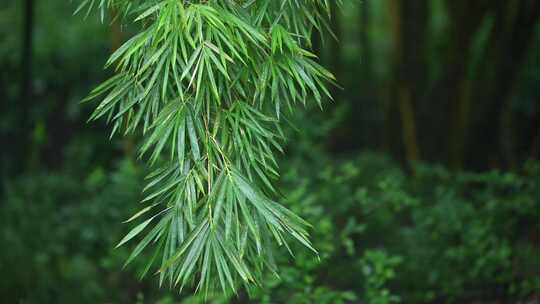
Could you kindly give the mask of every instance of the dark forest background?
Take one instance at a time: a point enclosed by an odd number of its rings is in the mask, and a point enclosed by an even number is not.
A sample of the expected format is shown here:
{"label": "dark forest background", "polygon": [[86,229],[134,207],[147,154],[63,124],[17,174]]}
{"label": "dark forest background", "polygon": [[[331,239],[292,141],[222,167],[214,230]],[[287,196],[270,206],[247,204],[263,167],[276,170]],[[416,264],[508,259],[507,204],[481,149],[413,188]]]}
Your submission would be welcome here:
{"label": "dark forest background", "polygon": [[[210,303],[539,303],[540,295],[540,0],[345,0],[341,8],[334,3],[330,25],[334,35],[313,36],[313,46],[322,63],[337,76],[340,86],[331,88],[336,101],[327,102],[324,110],[308,107],[291,116],[287,148],[281,156],[283,203],[315,225],[311,235],[322,256],[320,260],[299,247],[296,259],[279,249],[281,281],[269,276],[262,289],[236,296],[211,295]],[[137,158],[138,136],[109,138],[108,127],[102,122],[86,124],[94,105],[79,103],[92,88],[112,72],[102,68],[107,56],[133,33],[126,19],[111,21],[109,17],[73,15],[77,3],[59,0],[9,0],[0,2],[0,226],[0,303],[204,303],[201,298],[159,287],[155,278],[138,279],[144,263],[121,270],[130,248],[112,249],[129,227],[120,223],[137,209],[145,173],[144,162]]]}

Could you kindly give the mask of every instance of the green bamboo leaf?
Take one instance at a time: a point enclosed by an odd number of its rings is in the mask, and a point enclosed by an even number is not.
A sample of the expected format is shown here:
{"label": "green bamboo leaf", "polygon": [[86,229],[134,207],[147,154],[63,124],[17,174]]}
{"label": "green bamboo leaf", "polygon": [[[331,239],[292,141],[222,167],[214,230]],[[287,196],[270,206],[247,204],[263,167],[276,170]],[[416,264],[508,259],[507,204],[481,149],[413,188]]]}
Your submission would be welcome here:
{"label": "green bamboo leaf", "polygon": [[161,233],[171,218],[170,216],[161,219],[161,221],[152,229],[150,233],[147,234],[135,248],[130,255],[126,261],[124,265],[124,267],[128,265],[130,263],[146,248],[149,243],[157,237],[159,233]]}
{"label": "green bamboo leaf", "polygon": [[116,248],[120,247],[121,246],[130,240],[137,235],[151,222],[153,218],[151,218],[138,225],[129,232],[116,246]]}
{"label": "green bamboo leaf", "polygon": [[160,9],[165,4],[163,3],[159,3],[149,8],[137,17],[134,21],[139,21],[146,18]]}
{"label": "green bamboo leaf", "polygon": [[127,220],[122,223],[127,223],[132,221],[137,218],[149,211],[158,204],[154,204],[145,208],[144,208],[135,214]]}
{"label": "green bamboo leaf", "polygon": [[193,112],[192,114],[190,110],[190,114],[185,118],[187,118],[186,122],[187,124],[188,136],[190,141],[192,154],[193,154],[194,159],[197,160],[200,158],[200,151],[197,137],[193,120]]}

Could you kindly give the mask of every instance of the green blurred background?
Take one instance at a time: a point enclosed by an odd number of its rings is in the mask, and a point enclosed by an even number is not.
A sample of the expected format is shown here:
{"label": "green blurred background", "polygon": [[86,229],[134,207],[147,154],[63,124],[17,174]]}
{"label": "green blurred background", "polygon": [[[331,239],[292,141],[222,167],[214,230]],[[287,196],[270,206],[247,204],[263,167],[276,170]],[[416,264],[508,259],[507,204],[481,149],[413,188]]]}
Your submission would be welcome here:
{"label": "green blurred background", "polygon": [[[269,276],[250,298],[244,290],[237,296],[210,295],[208,303],[516,303],[540,303],[540,288],[540,0],[345,0],[342,8],[334,8],[330,25],[337,38],[313,36],[313,45],[323,64],[336,74],[342,88],[332,88],[336,101],[327,103],[323,112],[316,108],[301,109],[289,119],[297,129],[287,126],[289,141],[281,159],[283,203],[315,225],[311,234],[321,260],[298,246],[294,260],[283,250],[278,251],[281,281]],[[109,138],[105,123],[85,123],[95,105],[78,103],[93,87],[112,73],[102,68],[107,56],[135,31],[123,21],[113,22],[96,14],[72,16],[77,3],[63,0],[2,0],[0,10],[0,303],[204,303],[189,290],[182,292],[158,287],[156,278],[138,279],[144,262],[121,270],[130,248],[112,249],[129,227],[120,223],[137,210],[146,167],[136,156],[140,135]]]}

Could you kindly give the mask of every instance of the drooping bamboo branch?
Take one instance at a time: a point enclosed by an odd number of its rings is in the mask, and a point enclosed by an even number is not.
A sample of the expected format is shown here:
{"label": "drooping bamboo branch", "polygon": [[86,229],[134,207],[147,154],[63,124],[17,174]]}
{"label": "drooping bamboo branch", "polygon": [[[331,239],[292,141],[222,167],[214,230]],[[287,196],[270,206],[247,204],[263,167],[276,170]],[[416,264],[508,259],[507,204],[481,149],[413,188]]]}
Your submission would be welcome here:
{"label": "drooping bamboo branch", "polygon": [[148,206],[130,218],[130,222],[146,216],[145,220],[128,233],[118,247],[146,232],[129,257],[127,264],[148,247],[153,247],[155,257],[148,262],[147,271],[156,264],[160,273],[160,281],[169,280],[170,284],[184,286],[193,283],[199,289],[207,290],[217,287],[234,291],[240,283],[255,283],[266,269],[276,272],[272,251],[273,242],[288,247],[287,240],[291,237],[315,251],[308,240],[307,223],[272,199],[275,195],[274,180],[279,176],[274,152],[281,149],[282,133],[278,122],[283,112],[312,98],[320,105],[324,95],[330,96],[324,84],[334,78],[331,74],[315,62],[315,57],[306,47],[313,31],[322,27],[329,12],[328,2],[323,0],[193,1],[164,0],[142,1],[85,0],[80,8],[112,6],[128,15],[135,14],[135,21],[141,25],[141,31],[122,45],[109,59],[106,66],[115,66],[117,73],[90,93],[87,100],[100,98],[100,103],[90,119],[106,118],[113,126],[112,133],[142,131],[145,137],[139,153],[147,156],[154,171],[149,175],[144,201]]}

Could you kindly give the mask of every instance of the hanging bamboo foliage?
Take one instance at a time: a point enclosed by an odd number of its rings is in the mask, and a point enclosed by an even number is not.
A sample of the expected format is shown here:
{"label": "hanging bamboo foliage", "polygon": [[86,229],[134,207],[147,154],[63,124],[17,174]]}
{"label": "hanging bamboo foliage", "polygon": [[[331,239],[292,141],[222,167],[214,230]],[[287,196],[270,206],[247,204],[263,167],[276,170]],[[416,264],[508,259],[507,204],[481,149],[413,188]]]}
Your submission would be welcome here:
{"label": "hanging bamboo foliage", "polygon": [[85,0],[76,11],[88,11],[95,7],[105,10],[111,7],[140,26],[140,31],[113,53],[106,65],[115,69],[115,75],[95,88],[86,99],[100,101],[90,120],[104,118],[112,125],[112,134],[142,131],[144,139],[139,154],[147,159],[153,171],[147,178],[145,208],[130,218],[128,222],[142,221],[119,242],[118,247],[130,241],[139,240],[127,262],[131,262],[144,250],[154,251],[153,258],[147,262],[146,270],[158,269],[161,284],[167,279],[172,286],[195,285],[199,291],[221,288],[225,291],[236,290],[240,283],[256,283],[265,269],[277,273],[272,253],[273,243],[289,248],[287,242],[293,238],[315,252],[308,238],[307,223],[274,200],[277,195],[274,183],[279,174],[274,152],[282,150],[283,133],[279,127],[283,112],[292,111],[295,105],[313,100],[320,105],[325,96],[330,97],[324,85],[334,77],[316,62],[316,58],[309,50],[312,31],[323,28],[329,11],[329,2],[322,0],[253,0],[249,1],[215,0],[200,1],[154,0],[141,1]]}

